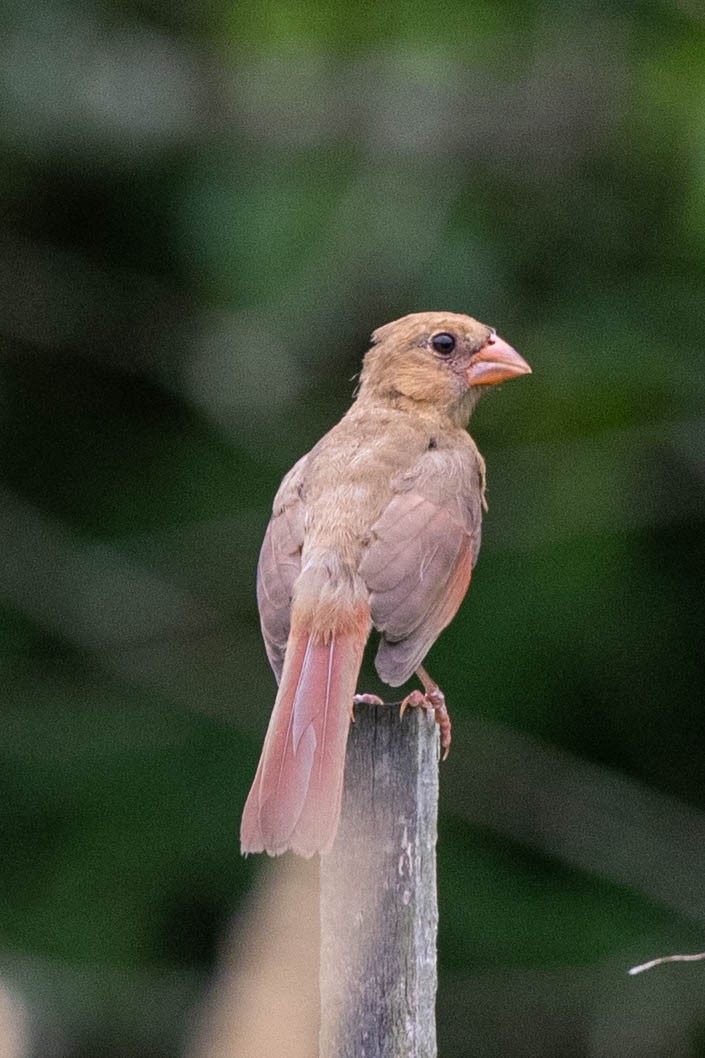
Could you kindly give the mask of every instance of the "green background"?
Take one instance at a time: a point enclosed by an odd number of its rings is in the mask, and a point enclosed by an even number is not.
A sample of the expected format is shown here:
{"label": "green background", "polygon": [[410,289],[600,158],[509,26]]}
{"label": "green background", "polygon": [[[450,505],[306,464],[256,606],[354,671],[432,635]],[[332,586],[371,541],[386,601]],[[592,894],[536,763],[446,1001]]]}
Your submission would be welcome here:
{"label": "green background", "polygon": [[[428,659],[453,708],[455,748],[441,774],[439,1040],[444,1058],[705,1056],[705,965],[665,967],[631,979],[625,969],[658,954],[705,949],[705,713],[703,706],[705,590],[705,16],[696,0],[611,2],[267,3],[3,0],[0,45],[0,665],[0,978],[26,1010],[31,1058],[158,1058],[183,1052],[229,923],[237,923],[262,869],[261,857],[240,859],[236,831],[275,690],[258,632],[253,573],[271,499],[284,472],[346,410],[371,329],[410,310],[465,310],[493,326],[532,363],[534,375],[494,392],[479,406],[471,428],[489,466],[484,548],[467,601]],[[380,686],[367,666],[365,690]]]}

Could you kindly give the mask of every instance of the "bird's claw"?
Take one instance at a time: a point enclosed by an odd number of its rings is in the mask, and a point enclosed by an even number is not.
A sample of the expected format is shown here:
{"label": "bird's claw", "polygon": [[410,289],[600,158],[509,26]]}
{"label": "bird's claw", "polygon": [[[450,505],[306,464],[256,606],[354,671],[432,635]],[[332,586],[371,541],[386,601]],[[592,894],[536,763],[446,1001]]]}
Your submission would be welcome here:
{"label": "bird's claw", "polygon": [[400,705],[400,710],[399,714],[401,719],[403,717],[405,712],[408,707],[422,707],[429,709],[430,707],[425,695],[417,689],[416,689],[404,698]]}
{"label": "bird's claw", "polygon": [[[408,707],[422,707],[432,714],[439,727],[443,761],[448,757],[451,741],[451,723],[443,693],[437,685],[426,678],[424,693],[417,689],[413,690],[402,701],[399,706],[399,714],[401,719]],[[397,703],[385,703],[379,696],[367,693],[353,695],[351,709],[351,718],[354,722],[354,705],[359,704],[364,704],[376,706],[393,705]]]}
{"label": "bird's claw", "polygon": [[367,704],[377,706],[385,704],[379,696],[367,693],[355,694],[353,698],[353,704]]}
{"label": "bird's claw", "polygon": [[436,686],[431,686],[424,693],[417,689],[413,691],[403,699],[400,708],[400,717],[402,717],[408,707],[422,707],[432,714],[439,727],[442,753],[442,761],[448,757],[451,741],[451,723],[443,692]]}
{"label": "bird's claw", "polygon": [[351,707],[351,719],[354,723],[354,706],[358,704],[364,704],[376,706],[380,706],[385,704],[379,696],[368,693],[364,693],[360,694],[355,694],[353,697]]}

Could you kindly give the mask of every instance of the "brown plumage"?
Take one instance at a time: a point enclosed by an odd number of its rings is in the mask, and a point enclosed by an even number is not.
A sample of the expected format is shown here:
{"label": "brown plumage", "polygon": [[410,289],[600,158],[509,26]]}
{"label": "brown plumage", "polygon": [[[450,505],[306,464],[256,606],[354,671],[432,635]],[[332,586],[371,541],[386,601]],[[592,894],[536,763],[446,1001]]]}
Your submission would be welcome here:
{"label": "brown plumage", "polygon": [[[398,687],[418,671],[427,694],[412,693],[405,701],[435,708],[439,719],[446,713],[441,694],[420,666],[429,649],[456,612],[466,592],[479,550],[484,493],[484,461],[465,427],[484,387],[530,371],[528,364],[487,326],[465,315],[430,312],[410,315],[379,328],[365,357],[357,399],[342,420],[286,475],[276,496],[258,567],[258,599],[264,641],[279,688],[257,773],[245,807],[241,829],[242,851],[277,854],[289,849],[305,856],[331,849],[340,809],[346,740],[363,651],[372,626],[382,633],[375,663],[382,681]],[[449,724],[443,724],[444,742],[449,741]]]}

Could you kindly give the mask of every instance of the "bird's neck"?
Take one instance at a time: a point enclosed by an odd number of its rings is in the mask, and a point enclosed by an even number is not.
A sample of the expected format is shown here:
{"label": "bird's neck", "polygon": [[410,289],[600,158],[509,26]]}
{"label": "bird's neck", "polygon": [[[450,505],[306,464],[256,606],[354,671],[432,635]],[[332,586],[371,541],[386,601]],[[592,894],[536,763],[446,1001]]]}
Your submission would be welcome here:
{"label": "bird's neck", "polygon": [[437,429],[452,428],[467,429],[471,414],[477,400],[477,395],[470,389],[453,404],[440,406],[434,401],[411,397],[393,389],[383,393],[377,392],[370,388],[362,387],[353,408],[361,410],[396,410],[402,413],[426,419]]}

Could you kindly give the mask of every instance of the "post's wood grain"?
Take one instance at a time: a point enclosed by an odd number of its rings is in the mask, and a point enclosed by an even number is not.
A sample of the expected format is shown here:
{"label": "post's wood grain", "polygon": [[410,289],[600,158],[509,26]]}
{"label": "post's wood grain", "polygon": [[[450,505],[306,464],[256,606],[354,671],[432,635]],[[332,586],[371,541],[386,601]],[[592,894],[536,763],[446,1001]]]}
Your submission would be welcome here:
{"label": "post's wood grain", "polygon": [[439,740],[437,726],[423,709],[409,709],[401,722],[396,708],[388,706],[357,706],[348,744],[343,802],[339,832],[331,853],[321,858],[321,1017],[320,1058],[435,1058],[437,1053],[435,1024],[437,908],[436,863]]}

